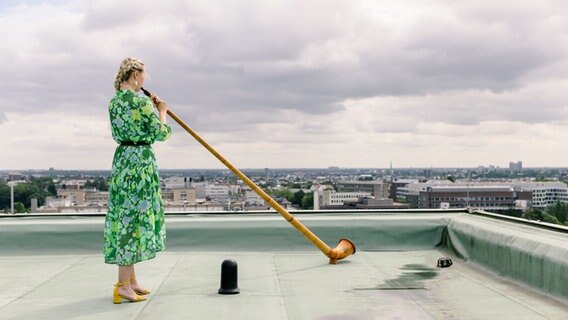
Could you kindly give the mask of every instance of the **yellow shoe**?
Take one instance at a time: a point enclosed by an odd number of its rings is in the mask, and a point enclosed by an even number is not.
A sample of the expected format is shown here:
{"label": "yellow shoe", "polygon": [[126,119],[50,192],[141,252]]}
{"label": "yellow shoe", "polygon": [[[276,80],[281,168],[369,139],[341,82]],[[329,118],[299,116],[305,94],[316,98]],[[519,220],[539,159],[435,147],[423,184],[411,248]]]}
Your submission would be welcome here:
{"label": "yellow shoe", "polygon": [[[133,291],[138,295],[148,295],[152,292],[146,289],[142,289],[138,290],[133,288]],[[130,280],[131,281],[135,281],[136,279],[133,275]]]}
{"label": "yellow shoe", "polygon": [[139,290],[133,289],[134,292],[138,295],[148,295],[152,292],[146,289]]}
{"label": "yellow shoe", "polygon": [[137,294],[135,299],[122,295],[118,292],[119,287],[131,283],[129,282],[119,282],[114,285],[115,287],[113,294],[113,303],[116,304],[120,304],[122,303],[122,299],[124,299],[131,302],[139,302],[147,300],[145,297],[142,297]]}

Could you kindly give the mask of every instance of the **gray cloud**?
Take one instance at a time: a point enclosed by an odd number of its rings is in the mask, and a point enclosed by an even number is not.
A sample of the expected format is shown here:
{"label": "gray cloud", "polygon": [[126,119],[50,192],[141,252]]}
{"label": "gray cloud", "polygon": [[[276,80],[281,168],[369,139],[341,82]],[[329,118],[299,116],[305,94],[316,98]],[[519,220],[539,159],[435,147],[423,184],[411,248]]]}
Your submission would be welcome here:
{"label": "gray cloud", "polygon": [[[48,17],[36,23],[35,36],[43,39],[40,44],[41,60],[33,59],[2,68],[7,72],[19,68],[18,76],[1,84],[19,104],[18,109],[27,108],[31,111],[47,100],[56,108],[60,105],[83,103],[86,108],[96,108],[105,101],[97,98],[97,92],[108,92],[117,65],[125,55],[136,55],[145,60],[155,82],[149,81],[149,85],[173,102],[194,104],[203,109],[295,109],[308,113],[337,112],[345,99],[362,98],[385,95],[412,95],[453,90],[486,89],[498,92],[519,88],[525,85],[524,75],[559,60],[565,53],[564,42],[552,46],[540,36],[547,31],[547,25],[537,23],[548,16],[557,16],[552,8],[519,10],[508,14],[487,13],[487,6],[447,6],[445,1],[435,1],[431,8],[417,7],[418,13],[391,25],[380,19],[372,19],[373,15],[382,13],[382,7],[372,7],[362,0],[350,6],[342,2],[314,2],[298,11],[292,3],[268,4],[255,2],[234,4],[172,1],[164,5],[156,3],[97,1],[88,3],[80,16],[70,10],[61,14],[65,18],[54,26]],[[407,7],[393,7],[394,14],[403,15]],[[42,99],[31,97],[26,93],[33,89]],[[106,50],[115,50],[115,55],[109,55]],[[88,81],[90,90],[84,85]]]}
{"label": "gray cloud", "polygon": [[[334,140],[320,138],[330,136],[342,142],[368,135],[420,134],[426,125],[474,127],[493,121],[562,125],[568,121],[565,87],[568,73],[566,25],[568,18],[568,5],[556,0],[542,1],[477,1],[470,3],[436,0],[425,2],[416,0],[397,3],[389,1],[311,1],[307,2],[225,1],[119,1],[101,0],[97,1],[62,1],[0,9],[0,28],[3,41],[0,48],[0,73],[10,76],[0,78],[0,89],[3,93],[0,124],[8,122],[5,114],[18,113],[37,114],[47,111],[75,115],[89,115],[106,121],[106,105],[113,94],[114,75],[122,58],[133,55],[145,61],[150,76],[145,86],[167,99],[176,113],[201,132],[236,143],[247,141],[259,135],[280,141],[304,143],[303,136],[320,143]],[[220,130],[231,132],[233,137],[213,135]],[[414,145],[421,140],[409,138],[401,143]],[[350,101],[360,101],[356,107]],[[354,127],[342,126],[342,121]]]}

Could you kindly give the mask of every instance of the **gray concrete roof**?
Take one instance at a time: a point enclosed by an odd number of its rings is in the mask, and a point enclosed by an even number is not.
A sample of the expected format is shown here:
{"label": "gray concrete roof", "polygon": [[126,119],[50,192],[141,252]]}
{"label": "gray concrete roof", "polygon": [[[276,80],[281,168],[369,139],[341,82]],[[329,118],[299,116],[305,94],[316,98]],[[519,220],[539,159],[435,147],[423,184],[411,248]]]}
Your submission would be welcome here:
{"label": "gray concrete roof", "polygon": [[[224,250],[220,247],[206,249],[176,246],[171,250],[158,254],[157,258],[136,265],[139,280],[152,291],[147,302],[112,304],[113,285],[116,280],[116,266],[104,264],[102,255],[86,248],[84,255],[72,249],[65,251],[31,250],[29,246],[22,252],[0,252],[0,319],[282,319],[568,319],[568,305],[567,301],[503,277],[474,263],[461,260],[443,248],[412,248],[401,246],[399,250],[373,250],[369,244],[361,244],[356,254],[335,265],[329,265],[326,257],[315,249],[294,246],[290,251],[280,246],[277,250],[267,250],[265,246],[255,244],[264,238],[271,242],[270,232],[278,233],[278,228],[271,230],[266,217],[258,217],[267,233],[248,236],[249,230],[242,229],[238,235],[240,244],[252,241],[242,250]],[[238,262],[240,295],[218,295],[221,262],[228,257]],[[57,227],[62,234],[79,228],[81,224],[75,218]],[[454,263],[450,268],[436,268],[437,258],[450,255]],[[199,219],[194,222],[209,224],[201,233],[217,230],[215,219]],[[169,219],[173,237],[183,230],[175,223],[182,218]],[[0,232],[16,226],[17,222],[0,221]],[[237,224],[238,218],[218,217],[219,223]],[[429,220],[404,217],[413,224]],[[193,228],[191,237],[204,237]],[[0,247],[9,243],[6,239],[0,237]],[[79,234],[74,234],[75,242],[83,241]],[[387,220],[377,219],[377,223],[385,224]],[[102,218],[89,218],[102,222]],[[433,229],[432,225],[426,224],[426,228]],[[338,221],[346,217],[334,217]],[[312,221],[314,227],[319,223]]]}
{"label": "gray concrete roof", "polygon": [[[446,254],[435,250],[401,252],[360,252],[346,261],[337,265],[329,265],[322,254],[310,252],[270,253],[266,252],[188,253],[162,253],[157,259],[137,264],[138,276],[153,293],[147,302],[112,305],[112,286],[116,276],[116,267],[102,264],[102,255],[2,257],[0,261],[0,319],[512,319],[568,319],[567,305],[537,292],[495,276],[455,259],[453,267],[442,269],[436,268],[437,259]],[[240,295],[219,295],[220,265],[225,258],[233,258],[238,262]]]}

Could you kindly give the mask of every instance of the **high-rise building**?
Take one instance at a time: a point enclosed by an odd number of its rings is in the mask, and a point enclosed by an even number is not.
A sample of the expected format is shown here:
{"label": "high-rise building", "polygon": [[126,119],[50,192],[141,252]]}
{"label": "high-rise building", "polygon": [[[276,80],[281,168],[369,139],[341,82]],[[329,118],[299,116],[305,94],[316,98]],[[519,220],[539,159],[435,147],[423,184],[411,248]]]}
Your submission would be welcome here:
{"label": "high-rise building", "polygon": [[521,171],[522,169],[522,161],[518,161],[516,162],[509,162],[509,170],[514,171]]}

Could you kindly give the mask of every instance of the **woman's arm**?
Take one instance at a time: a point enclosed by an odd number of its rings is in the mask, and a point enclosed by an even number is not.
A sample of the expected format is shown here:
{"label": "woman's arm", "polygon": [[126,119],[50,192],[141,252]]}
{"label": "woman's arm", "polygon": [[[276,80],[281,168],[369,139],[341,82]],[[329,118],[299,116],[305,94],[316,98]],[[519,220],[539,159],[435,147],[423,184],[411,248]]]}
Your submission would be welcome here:
{"label": "woman's arm", "polygon": [[158,104],[159,117],[154,113],[152,104],[149,99],[145,99],[146,103],[142,108],[143,119],[147,133],[151,141],[163,141],[169,138],[171,134],[171,128],[166,122],[168,106],[164,101]]}
{"label": "woman's arm", "polygon": [[157,105],[157,107],[159,114],[160,121],[165,124],[167,124],[167,112],[169,109],[169,107],[166,102],[163,101]]}
{"label": "woman's arm", "polygon": [[160,121],[165,124],[167,123],[167,111],[169,110],[169,106],[166,101],[163,100],[158,97],[155,93],[151,93],[150,97],[157,109],[158,109]]}

